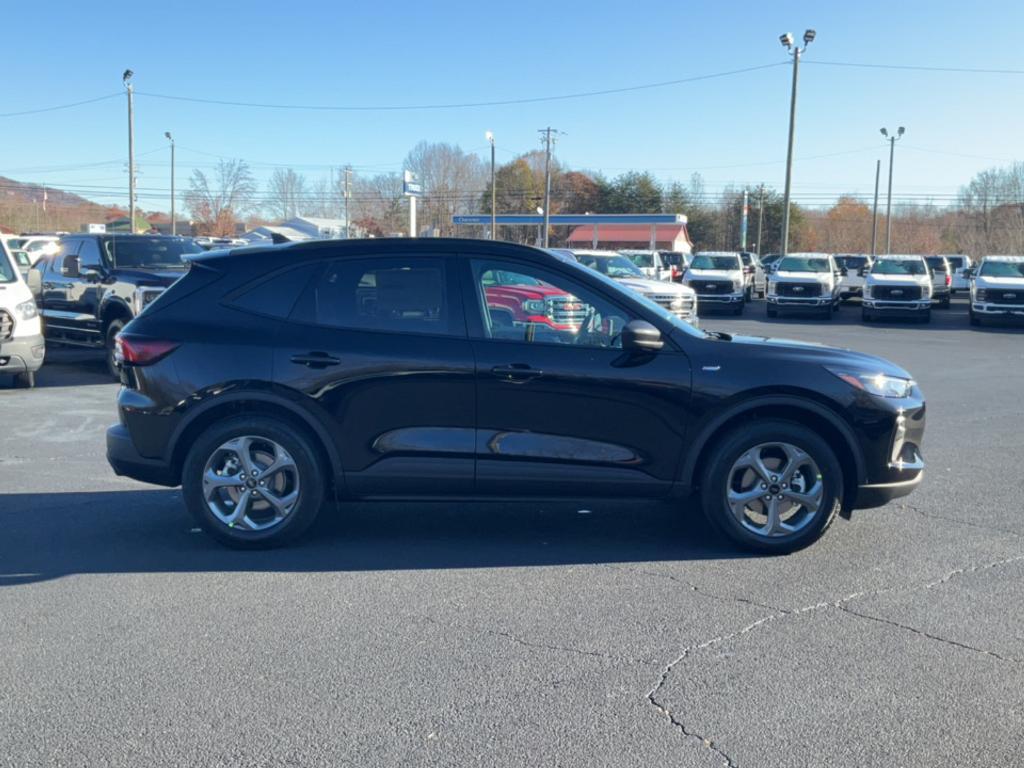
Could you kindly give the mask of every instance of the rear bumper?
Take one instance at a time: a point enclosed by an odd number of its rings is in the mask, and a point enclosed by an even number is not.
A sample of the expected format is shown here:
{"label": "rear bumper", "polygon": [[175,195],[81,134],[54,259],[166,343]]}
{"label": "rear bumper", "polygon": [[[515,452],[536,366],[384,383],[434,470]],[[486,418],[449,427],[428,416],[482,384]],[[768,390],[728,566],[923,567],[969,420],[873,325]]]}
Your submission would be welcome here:
{"label": "rear bumper", "polygon": [[38,371],[43,365],[45,354],[45,344],[43,335],[20,337],[0,342],[0,374],[14,374]]}
{"label": "rear bumper", "polygon": [[171,466],[162,460],[145,458],[139,454],[126,427],[120,424],[108,428],[106,436],[108,462],[116,475],[129,477],[143,482],[170,487],[174,487],[180,484]]}

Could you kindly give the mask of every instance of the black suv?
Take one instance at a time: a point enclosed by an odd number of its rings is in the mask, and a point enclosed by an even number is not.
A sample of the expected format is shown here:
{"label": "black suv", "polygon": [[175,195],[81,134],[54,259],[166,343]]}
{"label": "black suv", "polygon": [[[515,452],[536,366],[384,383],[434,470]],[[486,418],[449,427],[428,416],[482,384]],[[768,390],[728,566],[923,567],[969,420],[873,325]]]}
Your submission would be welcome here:
{"label": "black suv", "polygon": [[118,376],[114,360],[114,339],[129,321],[187,270],[183,257],[204,252],[191,238],[150,235],[110,234],[75,234],[62,237],[56,254],[43,258],[33,269],[38,275],[38,306],[44,322],[44,334],[47,342],[106,349],[112,375]]}
{"label": "black suv", "polygon": [[107,456],[116,473],[167,486],[182,485],[185,502],[201,527],[225,544],[244,547],[276,545],[302,533],[327,500],[455,498],[680,498],[698,491],[704,511],[716,526],[744,547],[769,552],[788,551],[815,541],[839,512],[879,504],[911,492],[921,480],[925,405],[909,373],[880,358],[819,345],[704,332],[597,272],[531,248],[489,241],[426,239],[316,242],[208,253],[191,261],[191,270],[122,330],[118,340],[120,423],[107,431]]}

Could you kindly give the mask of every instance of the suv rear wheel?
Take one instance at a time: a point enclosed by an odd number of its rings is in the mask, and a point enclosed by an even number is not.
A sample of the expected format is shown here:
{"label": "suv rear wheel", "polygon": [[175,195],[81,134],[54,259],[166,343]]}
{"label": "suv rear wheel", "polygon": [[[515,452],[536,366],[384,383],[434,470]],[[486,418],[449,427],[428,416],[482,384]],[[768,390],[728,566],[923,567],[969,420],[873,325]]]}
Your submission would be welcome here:
{"label": "suv rear wheel", "polygon": [[212,425],[193,444],[183,465],[182,482],[184,501],[200,527],[223,544],[238,548],[267,548],[283,544],[301,535],[316,518],[324,499],[325,478],[312,441],[305,433],[282,421],[269,417],[237,417]]}
{"label": "suv rear wheel", "polygon": [[734,542],[747,549],[770,554],[786,553],[805,547],[819,538],[833,521],[840,507],[844,484],[842,467],[828,443],[815,432],[795,422],[769,420],[737,429],[724,436],[711,451],[703,476],[701,496],[704,513],[715,527]]}

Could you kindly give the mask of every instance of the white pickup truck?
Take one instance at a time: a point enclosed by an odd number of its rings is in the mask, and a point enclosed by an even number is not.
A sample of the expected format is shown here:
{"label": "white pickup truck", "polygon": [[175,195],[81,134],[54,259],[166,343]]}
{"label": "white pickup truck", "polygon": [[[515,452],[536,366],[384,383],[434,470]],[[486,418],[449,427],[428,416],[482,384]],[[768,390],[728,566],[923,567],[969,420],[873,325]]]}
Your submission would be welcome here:
{"label": "white pickup truck", "polygon": [[838,265],[843,270],[840,293],[842,300],[847,300],[853,297],[861,297],[865,280],[865,273],[871,268],[872,258],[869,254],[836,254],[835,258]]}
{"label": "white pickup truck", "polygon": [[790,253],[778,261],[768,277],[766,313],[768,317],[776,317],[781,312],[812,313],[830,321],[839,304],[840,297],[842,272],[832,255],[825,253]]}
{"label": "white pickup truck", "polygon": [[933,290],[932,272],[922,255],[885,255],[878,258],[866,275],[862,304],[862,320],[867,322],[884,317],[895,317],[912,318],[925,323],[930,322]]}
{"label": "white pickup truck", "polygon": [[979,326],[984,318],[1024,318],[1024,256],[1019,255],[985,256],[975,272],[970,273],[971,287],[970,320],[972,325]]}

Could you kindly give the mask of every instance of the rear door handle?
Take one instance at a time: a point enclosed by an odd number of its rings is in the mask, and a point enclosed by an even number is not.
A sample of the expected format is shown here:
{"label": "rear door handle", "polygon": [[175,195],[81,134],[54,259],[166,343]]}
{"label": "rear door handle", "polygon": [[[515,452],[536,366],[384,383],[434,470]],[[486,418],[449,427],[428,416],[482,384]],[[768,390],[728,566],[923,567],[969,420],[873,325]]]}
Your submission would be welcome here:
{"label": "rear door handle", "polygon": [[492,367],[491,373],[502,380],[513,382],[523,382],[538,378],[543,375],[543,371],[529,367],[529,365],[520,363],[515,363],[507,365]]}
{"label": "rear door handle", "polygon": [[303,365],[313,369],[320,369],[332,366],[338,365],[342,362],[340,358],[335,357],[325,352],[315,351],[302,354],[295,355],[290,358],[292,363]]}

